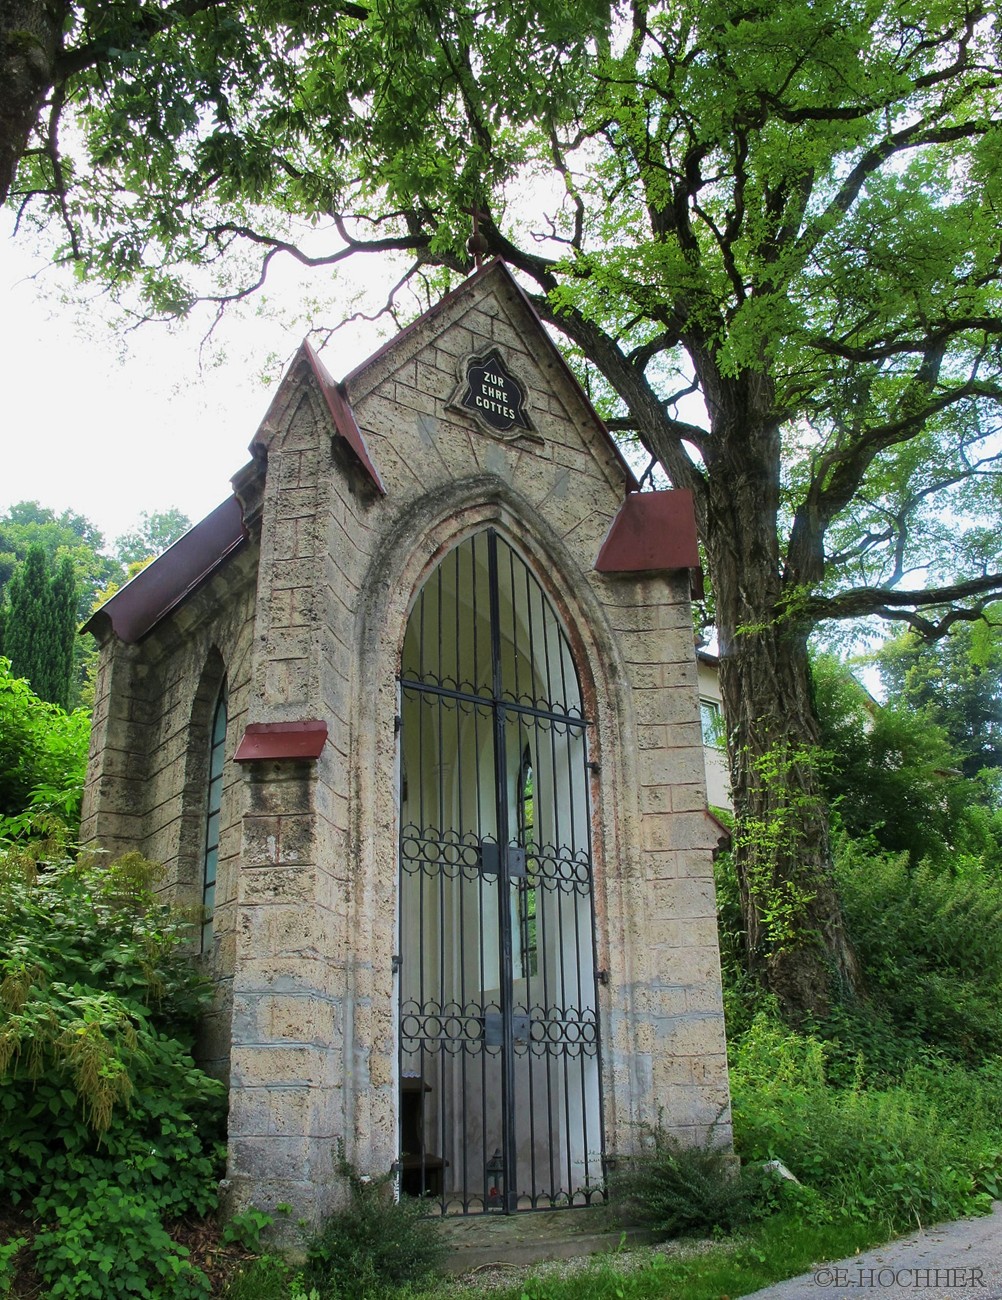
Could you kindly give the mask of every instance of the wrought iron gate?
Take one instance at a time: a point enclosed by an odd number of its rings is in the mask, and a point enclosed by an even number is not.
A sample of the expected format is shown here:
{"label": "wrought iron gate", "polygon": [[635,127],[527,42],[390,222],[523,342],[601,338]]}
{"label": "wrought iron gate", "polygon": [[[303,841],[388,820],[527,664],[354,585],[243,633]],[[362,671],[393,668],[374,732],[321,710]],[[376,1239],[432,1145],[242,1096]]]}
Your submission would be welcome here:
{"label": "wrought iron gate", "polygon": [[603,1194],[599,1046],[588,787],[587,728],[574,661],[558,616],[526,563],[496,531],[485,530],[450,551],[422,588],[408,622],[401,668],[399,966],[400,1162],[402,1190],[437,1200],[444,1214],[588,1204]]}

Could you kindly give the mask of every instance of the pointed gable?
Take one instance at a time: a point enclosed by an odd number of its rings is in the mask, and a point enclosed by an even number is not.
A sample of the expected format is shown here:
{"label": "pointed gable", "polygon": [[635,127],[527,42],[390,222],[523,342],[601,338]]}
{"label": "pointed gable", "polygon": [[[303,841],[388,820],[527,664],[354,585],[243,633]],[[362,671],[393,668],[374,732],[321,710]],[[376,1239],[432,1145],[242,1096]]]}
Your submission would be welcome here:
{"label": "pointed gable", "polygon": [[[583,453],[599,464],[604,477],[618,497],[637,490],[637,479],[525,294],[503,262],[496,260],[469,277],[348,374],[340,386],[379,459],[379,430],[391,423],[389,408],[397,408],[396,427],[411,413],[418,436],[417,454],[443,455],[457,474],[463,459],[472,470],[489,466],[499,473],[503,462],[490,448],[500,445],[545,459]],[[490,380],[493,360],[498,362],[522,400],[521,419],[512,420],[510,429],[491,428],[490,412],[478,419],[476,399],[464,401],[472,372],[485,371]],[[502,408],[503,383],[484,390],[485,404]],[[520,457],[508,457],[509,470]]]}

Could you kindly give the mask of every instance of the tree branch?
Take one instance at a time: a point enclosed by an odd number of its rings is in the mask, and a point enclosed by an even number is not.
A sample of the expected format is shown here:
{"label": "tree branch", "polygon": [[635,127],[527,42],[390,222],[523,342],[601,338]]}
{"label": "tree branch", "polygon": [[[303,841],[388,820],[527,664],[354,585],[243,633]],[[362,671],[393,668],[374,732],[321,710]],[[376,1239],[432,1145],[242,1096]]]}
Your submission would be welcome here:
{"label": "tree branch", "polygon": [[[818,620],[839,620],[875,615],[887,618],[907,621],[915,625],[916,619],[931,627],[935,626],[917,614],[917,610],[952,605],[958,602],[983,598],[982,605],[1002,593],[1002,573],[997,572],[943,587],[908,591],[898,591],[884,587],[862,587],[843,592],[831,597],[811,596],[806,603],[806,614]],[[977,617],[977,603],[972,608],[951,610],[944,616],[948,626],[959,619]]]}

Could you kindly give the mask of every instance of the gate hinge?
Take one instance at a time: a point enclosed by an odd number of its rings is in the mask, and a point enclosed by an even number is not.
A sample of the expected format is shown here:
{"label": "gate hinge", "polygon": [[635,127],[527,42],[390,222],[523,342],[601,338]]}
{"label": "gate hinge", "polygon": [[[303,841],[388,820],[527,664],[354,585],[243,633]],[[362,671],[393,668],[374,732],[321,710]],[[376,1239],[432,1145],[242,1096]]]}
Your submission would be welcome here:
{"label": "gate hinge", "polygon": [[600,985],[607,986],[609,983],[609,971],[603,968],[597,972],[596,977],[597,981]]}
{"label": "gate hinge", "polygon": [[402,724],[402,720],[401,715],[397,714],[394,718],[394,729],[395,733],[399,733],[401,729]]}
{"label": "gate hinge", "polygon": [[601,765],[598,761],[592,760],[587,763],[587,767],[593,775],[598,775],[601,770]]}
{"label": "gate hinge", "polygon": [[391,972],[396,975],[402,967],[402,958],[400,954],[393,954],[391,960]]}

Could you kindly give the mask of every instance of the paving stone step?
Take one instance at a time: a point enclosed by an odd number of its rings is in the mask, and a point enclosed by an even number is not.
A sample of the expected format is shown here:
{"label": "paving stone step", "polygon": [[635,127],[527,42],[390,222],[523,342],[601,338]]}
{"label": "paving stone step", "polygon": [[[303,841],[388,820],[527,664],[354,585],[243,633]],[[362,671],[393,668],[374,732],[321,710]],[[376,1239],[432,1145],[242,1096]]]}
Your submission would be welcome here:
{"label": "paving stone step", "polygon": [[522,1264],[614,1251],[621,1247],[648,1244],[655,1240],[655,1234],[646,1229],[625,1226],[615,1221],[604,1206],[556,1211],[523,1211],[512,1215],[492,1214],[447,1217],[439,1226],[450,1250],[444,1266],[449,1273],[458,1274],[493,1263]]}

